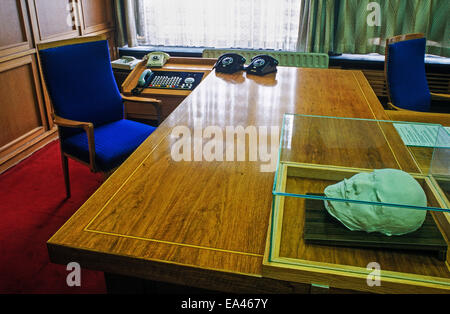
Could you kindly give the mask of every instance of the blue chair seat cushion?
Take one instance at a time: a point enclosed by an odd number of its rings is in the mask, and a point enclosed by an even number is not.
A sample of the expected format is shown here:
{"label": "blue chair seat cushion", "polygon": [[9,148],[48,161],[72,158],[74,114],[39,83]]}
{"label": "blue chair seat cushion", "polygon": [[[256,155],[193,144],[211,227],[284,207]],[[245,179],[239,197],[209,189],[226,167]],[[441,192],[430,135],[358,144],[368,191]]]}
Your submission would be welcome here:
{"label": "blue chair seat cushion", "polygon": [[[102,125],[94,128],[95,148],[95,160],[98,170],[103,171],[111,170],[119,165],[128,158],[128,157],[156,128],[145,124],[129,120],[124,119]],[[82,132],[64,139],[61,143],[63,151],[81,160],[89,161],[89,150],[86,132]]]}

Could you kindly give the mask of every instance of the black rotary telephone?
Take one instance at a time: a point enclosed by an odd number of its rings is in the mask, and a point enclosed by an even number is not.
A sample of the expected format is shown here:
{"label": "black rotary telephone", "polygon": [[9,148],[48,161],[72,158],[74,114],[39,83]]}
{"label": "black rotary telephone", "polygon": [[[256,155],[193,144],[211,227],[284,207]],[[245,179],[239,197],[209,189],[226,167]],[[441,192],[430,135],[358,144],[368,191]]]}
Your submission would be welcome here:
{"label": "black rotary telephone", "polygon": [[234,53],[227,53],[220,56],[214,67],[216,70],[216,72],[223,73],[234,73],[244,69],[244,64],[246,60],[244,57],[238,54]]}
{"label": "black rotary telephone", "polygon": [[276,72],[277,70],[278,61],[274,58],[268,55],[257,55],[251,59],[251,62],[247,68],[246,66],[246,70],[248,74],[260,75],[260,76],[271,73]]}

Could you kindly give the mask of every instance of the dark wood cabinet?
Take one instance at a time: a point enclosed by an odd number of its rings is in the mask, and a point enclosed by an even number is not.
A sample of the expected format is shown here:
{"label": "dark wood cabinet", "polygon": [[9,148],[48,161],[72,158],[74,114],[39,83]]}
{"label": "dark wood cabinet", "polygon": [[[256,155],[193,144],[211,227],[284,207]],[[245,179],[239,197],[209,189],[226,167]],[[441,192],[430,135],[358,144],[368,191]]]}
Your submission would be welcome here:
{"label": "dark wood cabinet", "polygon": [[79,35],[79,30],[77,26],[79,24],[77,11],[78,12],[76,1],[62,0],[55,0],[51,1],[45,0],[28,0],[31,16],[31,21],[33,28],[34,37],[37,42],[43,42],[75,37]]}
{"label": "dark wood cabinet", "polygon": [[26,51],[32,48],[32,42],[28,20],[28,15],[26,1],[24,0],[19,1],[15,0],[3,0],[0,4],[0,57],[3,57],[12,54]]}
{"label": "dark wood cabinet", "polygon": [[84,36],[106,34],[110,46],[111,58],[115,59],[117,55],[117,50],[115,38],[113,0],[1,0],[0,5],[0,156],[0,173],[7,169],[57,137],[56,129],[51,120],[51,107],[50,100],[43,82],[43,77],[39,64],[39,56],[35,45],[41,43]]}
{"label": "dark wood cabinet", "polygon": [[82,34],[87,34],[95,32],[102,30],[113,28],[114,23],[113,18],[112,2],[108,0],[80,0],[80,5],[79,7],[81,11],[82,21],[82,29],[81,27]]}

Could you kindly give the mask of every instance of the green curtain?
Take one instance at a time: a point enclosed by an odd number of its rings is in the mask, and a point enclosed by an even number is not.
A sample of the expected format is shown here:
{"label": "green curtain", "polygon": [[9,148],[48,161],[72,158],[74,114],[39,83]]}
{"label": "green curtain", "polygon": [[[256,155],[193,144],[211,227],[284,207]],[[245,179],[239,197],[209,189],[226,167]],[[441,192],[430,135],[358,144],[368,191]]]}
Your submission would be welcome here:
{"label": "green curtain", "polygon": [[[450,31],[449,22],[450,0],[338,0],[334,1],[312,0],[302,0],[302,17],[308,16],[308,21],[303,23],[303,28],[299,33],[299,43],[298,50],[308,52],[327,52],[365,54],[374,52],[384,54],[386,39],[396,35],[411,33],[424,33],[427,39],[427,53],[450,57]],[[377,25],[375,16],[379,17],[379,25]]]}
{"label": "green curtain", "polygon": [[120,47],[126,45],[127,39],[126,41],[125,25],[124,27],[125,21],[123,8],[123,4],[121,0],[114,0],[115,14],[117,41],[117,45]]}
{"label": "green curtain", "polygon": [[138,45],[137,41],[136,20],[136,9],[135,9],[137,5],[136,0],[114,0],[116,25],[117,38],[118,46],[121,47],[128,44],[129,47],[134,47]]}
{"label": "green curtain", "polygon": [[335,28],[336,23],[335,18],[336,8],[335,1],[319,0],[302,0],[301,4],[300,23],[299,37],[297,47],[297,51],[310,52],[323,52],[327,53],[333,50],[334,46]]}

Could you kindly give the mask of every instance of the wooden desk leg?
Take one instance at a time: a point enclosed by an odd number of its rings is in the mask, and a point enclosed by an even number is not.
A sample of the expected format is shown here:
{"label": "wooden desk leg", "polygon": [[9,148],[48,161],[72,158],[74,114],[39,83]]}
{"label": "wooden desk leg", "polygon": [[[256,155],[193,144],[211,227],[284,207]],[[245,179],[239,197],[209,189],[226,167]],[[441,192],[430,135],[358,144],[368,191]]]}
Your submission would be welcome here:
{"label": "wooden desk leg", "polygon": [[144,282],[142,279],[124,276],[107,273],[104,273],[106,288],[108,294],[141,294],[145,293],[145,287]]}
{"label": "wooden desk leg", "polygon": [[64,155],[65,154],[61,151],[62,168],[63,172],[65,185],[66,191],[66,197],[68,200],[71,196],[70,178],[69,173],[68,157]]}

